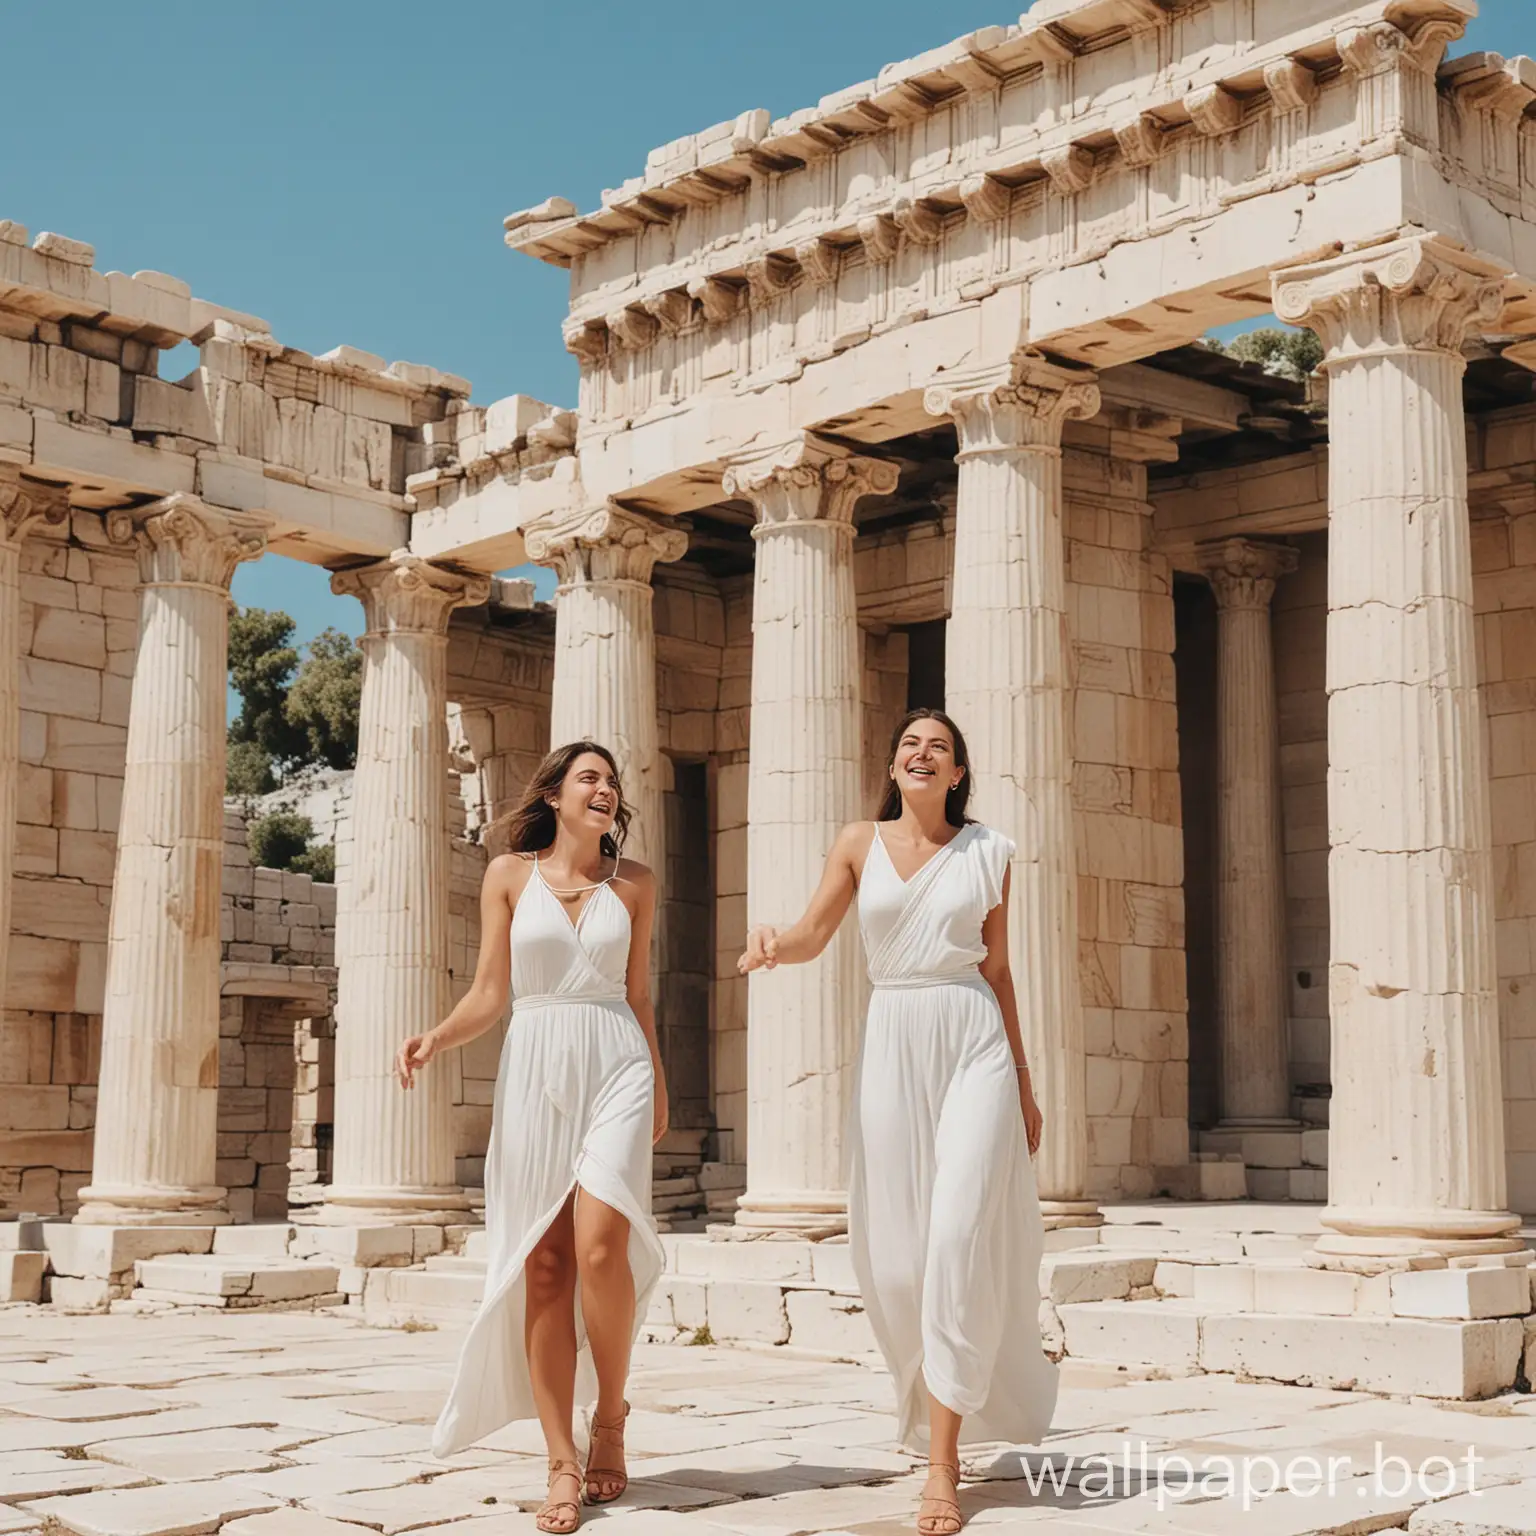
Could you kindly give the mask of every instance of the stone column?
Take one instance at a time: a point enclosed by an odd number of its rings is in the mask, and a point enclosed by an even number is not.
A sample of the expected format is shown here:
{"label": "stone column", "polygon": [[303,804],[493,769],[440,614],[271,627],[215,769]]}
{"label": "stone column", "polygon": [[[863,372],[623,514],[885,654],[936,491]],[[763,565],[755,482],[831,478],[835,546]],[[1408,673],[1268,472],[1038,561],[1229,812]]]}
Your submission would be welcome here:
{"label": "stone column", "polygon": [[1238,1126],[1289,1126],[1290,1096],[1284,944],[1285,924],[1278,771],[1278,729],[1270,607],[1277,579],[1295,570],[1298,556],[1293,548],[1234,538],[1201,549],[1199,556],[1218,603],[1217,708],[1217,992],[1222,1124]]}
{"label": "stone column", "polygon": [[[898,468],[807,437],[731,467],[723,478],[727,495],[747,498],[757,511],[748,782],[748,924],[791,924],[804,911],[839,829],[865,812],[861,802],[860,648],[852,558],[854,506],[862,496],[895,490]],[[847,1203],[843,1129],[861,1021],[862,961],[856,927],[850,916],[816,962],[753,974],[748,992],[748,1081],[747,1192],[740,1199],[737,1222],[748,1229],[823,1235],[846,1229]]]}
{"label": "stone column", "polygon": [[1424,1251],[1450,1255],[1515,1249],[1518,1219],[1507,1210],[1489,802],[1475,656],[1461,345],[1471,330],[1498,322],[1505,275],[1489,264],[1429,238],[1416,236],[1275,275],[1276,314],[1319,332],[1330,382],[1330,529],[1327,651],[1330,853],[1332,1094],[1329,1196],[1314,1262],[1372,1268]]}
{"label": "stone column", "polygon": [[447,625],[453,608],[487,601],[490,579],[437,567],[402,550],[377,563],[334,574],[332,591],[358,597],[365,609],[364,662],[358,752],[352,799],[353,855],[338,917],[338,984],[333,1181],[318,1219],[335,1224],[438,1224],[464,1220],[468,1202],[457,1182],[447,1064],[422,1074],[408,1093],[393,1076],[393,1059],[402,1041],[441,1022],[450,1008],[447,795]]}
{"label": "stone column", "polygon": [[611,505],[575,517],[533,525],[525,533],[529,559],[557,570],[556,635],[550,738],[552,749],[577,739],[593,739],[613,751],[633,817],[625,853],[653,867],[664,879],[663,792],[658,730],[652,572],[657,561],[675,561],[687,550],[686,532]]}
{"label": "stone column", "polygon": [[11,873],[14,861],[19,759],[20,544],[35,525],[62,526],[69,518],[68,496],[57,488],[21,478],[18,469],[0,464],[0,1011],[6,995],[10,943]]}
{"label": "stone column", "polygon": [[140,638],[132,686],[123,796],[111,906],[98,1102],[91,1183],[81,1191],[77,1221],[88,1224],[203,1225],[228,1222],[224,1189],[216,1184],[221,949],[220,932],[226,744],[227,646],[230,583],[238,563],[259,556],[265,548],[265,522],[216,510],[189,496],[176,495],[140,511],[109,513],[107,528],[114,541],[135,543],[141,578]]}
{"label": "stone column", "polygon": [[1086,1053],[1078,967],[1076,853],[1071,789],[1070,676],[1061,475],[1061,433],[1065,421],[1095,416],[1101,403],[1093,375],[1053,364],[1031,351],[1001,369],[942,377],[925,394],[929,413],[953,417],[959,437],[959,471],[951,610],[946,641],[946,705],[966,736],[972,759],[974,816],[1014,839],[1008,945],[1023,1038],[1045,1124],[1035,1171],[1047,1227],[1097,1225],[1103,1218],[1087,1191]]}

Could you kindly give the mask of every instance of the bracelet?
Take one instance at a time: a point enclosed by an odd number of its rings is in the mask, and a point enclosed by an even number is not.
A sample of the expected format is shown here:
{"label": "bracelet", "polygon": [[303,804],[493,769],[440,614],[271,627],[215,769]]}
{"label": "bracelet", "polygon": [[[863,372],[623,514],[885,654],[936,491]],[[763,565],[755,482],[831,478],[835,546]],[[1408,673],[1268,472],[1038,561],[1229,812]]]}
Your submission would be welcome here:
{"label": "bracelet", "polygon": [[1015,1063],[1015,1068],[1016,1072],[1029,1073],[1029,1064],[1027,1062]]}

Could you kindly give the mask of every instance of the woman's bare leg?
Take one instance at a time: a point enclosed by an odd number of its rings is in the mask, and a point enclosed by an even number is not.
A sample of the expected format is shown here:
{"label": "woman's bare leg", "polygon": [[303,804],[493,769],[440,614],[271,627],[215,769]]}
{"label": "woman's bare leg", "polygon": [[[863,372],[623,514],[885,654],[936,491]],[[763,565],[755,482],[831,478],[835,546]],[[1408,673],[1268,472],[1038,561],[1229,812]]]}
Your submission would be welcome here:
{"label": "woman's bare leg", "polygon": [[572,1199],[568,1201],[525,1261],[525,1344],[532,1389],[551,1460],[578,1461],[572,1428],[577,1354],[574,1316],[577,1269]]}
{"label": "woman's bare leg", "polygon": [[[625,1394],[633,1340],[636,1293],[629,1257],[630,1222],[623,1214],[581,1189],[577,1195],[575,1215],[575,1246],[583,1317],[598,1382],[598,1398],[593,1422],[621,1429],[625,1414]],[[587,1475],[598,1499],[614,1498],[624,1487],[622,1441],[610,1433],[599,1445],[596,1432]],[[602,1472],[615,1474],[605,1480]]]}
{"label": "woman's bare leg", "polygon": [[929,1457],[931,1472],[926,1484],[918,1521],[918,1529],[922,1536],[953,1536],[962,1529],[956,1502],[958,1494],[959,1440],[963,1417],[929,1393],[930,1443]]}

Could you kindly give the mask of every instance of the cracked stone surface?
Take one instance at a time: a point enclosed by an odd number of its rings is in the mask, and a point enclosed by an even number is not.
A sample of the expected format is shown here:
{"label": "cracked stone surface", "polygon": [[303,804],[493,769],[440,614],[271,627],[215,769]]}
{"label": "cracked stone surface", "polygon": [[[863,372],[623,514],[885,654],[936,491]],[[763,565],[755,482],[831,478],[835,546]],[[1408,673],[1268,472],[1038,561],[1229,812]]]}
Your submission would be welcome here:
{"label": "cracked stone surface", "polygon": [[[513,1424],[446,1462],[429,1455],[428,1436],[461,1339],[455,1330],[381,1331],[329,1314],[57,1317],[29,1306],[0,1311],[0,1536],[362,1536],[363,1532],[527,1536],[544,1489],[544,1456],[536,1424]],[[1512,1395],[1464,1407],[1236,1381],[1229,1377],[1158,1379],[1067,1361],[1056,1423],[1032,1463],[1098,1456],[1132,1472],[1110,1493],[1103,1471],[1032,1491],[1013,1452],[969,1467],[961,1499],[972,1531],[1023,1536],[1108,1536],[1108,1532],[1280,1536],[1400,1529],[1469,1533],[1486,1511],[1501,1530],[1529,1531],[1536,1506],[1536,1395]],[[890,1380],[867,1366],[790,1357],[787,1351],[641,1346],[630,1386],[631,1489],[617,1505],[587,1512],[583,1527],[617,1536],[891,1536],[912,1531],[921,1477],[913,1460],[891,1448]],[[1159,1458],[1349,1457],[1333,1490],[1273,1494],[1244,1512],[1232,1498],[1179,1499],[1140,1482],[1143,1449],[1154,1472]],[[1459,1463],[1476,1450],[1474,1485],[1430,1478],[1437,1499],[1374,1482],[1377,1451],[1417,1466],[1438,1455]]]}

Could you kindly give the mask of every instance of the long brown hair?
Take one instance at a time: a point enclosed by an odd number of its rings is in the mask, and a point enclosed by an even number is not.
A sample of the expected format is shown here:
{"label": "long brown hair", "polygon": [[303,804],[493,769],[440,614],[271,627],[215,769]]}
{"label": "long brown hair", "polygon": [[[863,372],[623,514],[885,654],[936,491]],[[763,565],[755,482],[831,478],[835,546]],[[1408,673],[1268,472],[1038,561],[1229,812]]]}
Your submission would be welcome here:
{"label": "long brown hair", "polygon": [[617,762],[608,747],[586,739],[560,746],[546,755],[532,774],[518,804],[491,827],[499,846],[515,853],[536,852],[550,848],[556,839],[557,815],[548,797],[557,796],[574,762],[585,753],[602,757],[612,770],[617,788],[617,803],[613,831],[602,836],[601,851],[606,857],[619,858],[633,814],[624,797]]}
{"label": "long brown hair", "polygon": [[894,766],[901,740],[911,725],[920,720],[928,719],[944,727],[951,735],[956,766],[965,770],[958,784],[947,792],[945,804],[946,821],[952,826],[963,827],[971,820],[966,814],[971,788],[970,760],[964,737],[955,722],[943,711],[930,707],[920,707],[909,711],[898,723],[891,738],[887,767],[888,777],[876,817],[877,821],[893,821],[900,818],[902,807],[901,792],[889,772]]}

